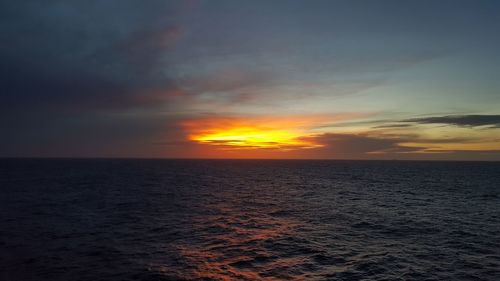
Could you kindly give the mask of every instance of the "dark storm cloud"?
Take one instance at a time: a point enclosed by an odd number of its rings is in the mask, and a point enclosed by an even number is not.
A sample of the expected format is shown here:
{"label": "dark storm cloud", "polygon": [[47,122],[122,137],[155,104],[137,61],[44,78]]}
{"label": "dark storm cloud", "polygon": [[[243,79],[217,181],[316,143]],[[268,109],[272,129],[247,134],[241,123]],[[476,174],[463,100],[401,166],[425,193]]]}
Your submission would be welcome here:
{"label": "dark storm cloud", "polygon": [[161,73],[162,69],[166,67],[163,57],[175,43],[181,33],[181,28],[174,22],[174,5],[167,5],[159,1],[148,1],[147,5],[132,1],[122,1],[117,5],[95,1],[49,1],[41,3],[34,1],[11,1],[0,4],[1,16],[0,73],[0,82],[2,89],[0,108],[2,115],[16,115],[34,112],[54,113],[63,112],[92,112],[98,110],[114,110],[148,106],[156,104],[158,100],[143,97],[159,91],[171,91],[176,87],[172,80]]}
{"label": "dark storm cloud", "polygon": [[108,156],[158,154],[158,151],[149,151],[151,140],[163,137],[162,132],[176,133],[175,118],[161,114],[169,105],[169,97],[183,95],[172,78],[162,72],[170,66],[165,60],[183,34],[177,18],[184,8],[182,2],[160,1],[0,1],[0,127],[3,135],[0,141],[0,156]]}
{"label": "dark storm cloud", "polygon": [[449,115],[447,116],[439,116],[419,118],[408,119],[403,121],[404,122],[416,123],[421,124],[446,124],[458,126],[467,126],[472,127],[481,126],[500,127],[500,115]]}

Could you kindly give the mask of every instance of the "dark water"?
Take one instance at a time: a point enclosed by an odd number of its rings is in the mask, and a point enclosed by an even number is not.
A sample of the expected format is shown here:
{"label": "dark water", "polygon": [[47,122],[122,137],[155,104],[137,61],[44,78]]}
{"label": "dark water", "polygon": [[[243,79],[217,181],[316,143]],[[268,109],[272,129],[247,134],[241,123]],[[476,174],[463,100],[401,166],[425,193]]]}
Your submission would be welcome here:
{"label": "dark water", "polygon": [[500,280],[500,163],[322,161],[98,160],[0,160],[0,280]]}

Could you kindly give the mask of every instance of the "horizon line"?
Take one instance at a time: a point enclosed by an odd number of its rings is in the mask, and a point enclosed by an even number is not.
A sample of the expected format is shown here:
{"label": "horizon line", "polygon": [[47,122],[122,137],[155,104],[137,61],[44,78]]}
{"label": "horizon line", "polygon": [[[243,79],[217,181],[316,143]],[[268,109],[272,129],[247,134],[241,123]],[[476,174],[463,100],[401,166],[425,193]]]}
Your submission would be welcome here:
{"label": "horizon line", "polygon": [[238,161],[256,160],[267,161],[351,161],[394,162],[500,162],[500,160],[472,160],[462,159],[458,160],[448,159],[358,159],[336,158],[217,158],[187,157],[183,158],[175,157],[170,158],[168,157],[83,157],[49,156],[13,156],[6,157],[0,156],[0,160],[205,160]]}

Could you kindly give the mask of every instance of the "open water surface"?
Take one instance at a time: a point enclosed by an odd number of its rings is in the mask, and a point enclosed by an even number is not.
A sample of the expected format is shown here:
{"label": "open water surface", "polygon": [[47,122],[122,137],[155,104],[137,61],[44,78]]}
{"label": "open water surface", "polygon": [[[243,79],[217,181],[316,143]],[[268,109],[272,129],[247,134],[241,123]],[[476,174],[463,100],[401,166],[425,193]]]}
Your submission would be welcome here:
{"label": "open water surface", "polygon": [[500,163],[472,162],[336,161],[232,160],[97,160],[0,159],[0,280],[225,280],[500,280]]}

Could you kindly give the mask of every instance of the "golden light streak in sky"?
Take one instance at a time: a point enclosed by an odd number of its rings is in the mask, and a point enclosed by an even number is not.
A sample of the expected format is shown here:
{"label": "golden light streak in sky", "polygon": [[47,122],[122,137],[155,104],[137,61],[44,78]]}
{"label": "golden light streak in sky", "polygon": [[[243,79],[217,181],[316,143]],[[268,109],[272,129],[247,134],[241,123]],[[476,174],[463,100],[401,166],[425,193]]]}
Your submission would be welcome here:
{"label": "golden light streak in sky", "polygon": [[228,119],[208,118],[206,119],[192,120],[184,123],[184,126],[188,133],[188,139],[203,144],[218,146],[227,149],[276,149],[281,150],[304,149],[321,147],[324,145],[316,143],[309,139],[305,138],[313,134],[304,130],[310,120],[298,119],[279,119],[275,120],[265,119],[253,119],[231,118]]}
{"label": "golden light streak in sky", "polygon": [[268,130],[256,127],[234,127],[232,128],[224,128],[218,129],[206,134],[196,135],[191,136],[191,140],[197,141],[201,143],[249,148],[275,148],[280,149],[303,148],[311,148],[321,146],[321,145],[306,141],[301,140],[301,135],[291,131],[281,130]]}

